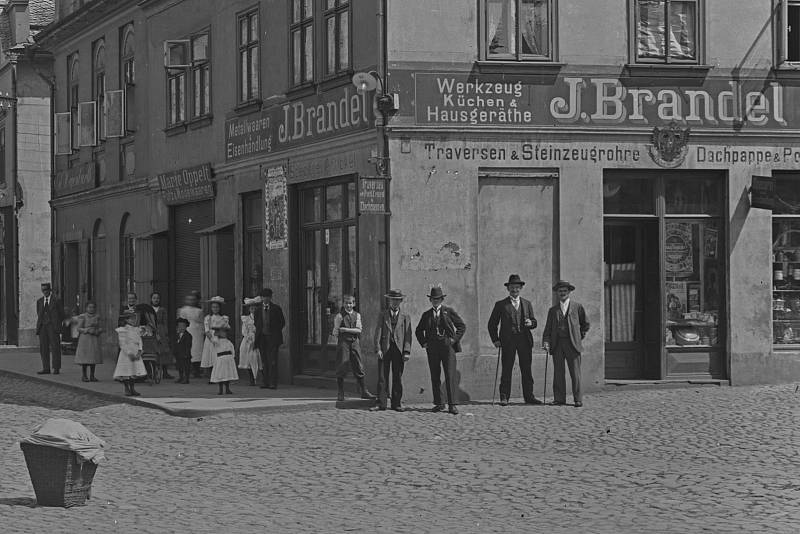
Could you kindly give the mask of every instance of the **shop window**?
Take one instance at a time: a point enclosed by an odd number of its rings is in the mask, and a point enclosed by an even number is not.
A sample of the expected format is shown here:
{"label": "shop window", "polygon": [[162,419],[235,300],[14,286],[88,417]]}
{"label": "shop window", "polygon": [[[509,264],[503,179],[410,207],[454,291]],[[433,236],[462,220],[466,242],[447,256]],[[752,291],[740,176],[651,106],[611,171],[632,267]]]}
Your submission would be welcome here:
{"label": "shop window", "polygon": [[793,67],[800,66],[800,0],[774,0],[776,7],[776,17],[777,25],[775,33],[777,42],[776,45],[778,52],[777,62],[778,66],[789,66]]}
{"label": "shop window", "polygon": [[633,0],[632,6],[630,35],[634,50],[634,58],[636,62],[651,63],[684,63],[695,64],[700,62],[702,53],[703,11],[702,0]]}
{"label": "shop window", "polygon": [[92,70],[93,96],[96,103],[96,129],[98,141],[105,141],[105,106],[104,106],[106,86],[105,61],[105,47],[104,40],[100,39],[93,44],[94,51],[93,56]]}
{"label": "shop window", "polygon": [[721,196],[721,184],[718,180],[686,178],[687,179],[670,179],[665,182],[665,208],[667,214],[688,214],[719,215],[721,206],[719,200]]}
{"label": "shop window", "polygon": [[121,85],[124,91],[124,123],[126,131],[134,131],[136,125],[133,111],[135,108],[135,45],[133,24],[129,23],[121,29],[120,63]]}
{"label": "shop window", "polygon": [[263,275],[262,252],[264,248],[264,237],[263,233],[264,217],[264,208],[261,191],[255,193],[251,193],[243,196],[244,250],[244,278],[245,282],[244,289],[246,297],[253,297],[258,294],[263,286]]}
{"label": "shop window", "polygon": [[481,31],[484,36],[484,58],[488,60],[521,61],[547,61],[553,59],[554,35],[555,0],[484,0],[482,4],[484,26]]}
{"label": "shop window", "polygon": [[655,215],[655,204],[653,190],[653,182],[650,180],[634,178],[614,178],[605,179],[603,188],[604,208],[604,214],[640,214]]}
{"label": "shop window", "polygon": [[258,10],[256,9],[247,13],[240,15],[238,19],[239,33],[238,41],[239,49],[238,67],[239,71],[239,103],[245,103],[259,99],[259,81],[260,71],[259,64],[260,48],[259,29]]}
{"label": "shop window", "polygon": [[800,174],[787,174],[776,177],[776,204],[773,211],[772,226],[773,260],[773,335],[774,343],[779,346],[800,345]]}
{"label": "shop window", "polygon": [[293,86],[298,86],[313,81],[314,73],[313,5],[313,0],[291,0],[291,19],[290,28],[292,61],[291,80]]}
{"label": "shop window", "polygon": [[325,19],[326,37],[326,75],[333,75],[347,71],[350,67],[350,2],[346,0],[326,0],[326,9],[324,15]]}

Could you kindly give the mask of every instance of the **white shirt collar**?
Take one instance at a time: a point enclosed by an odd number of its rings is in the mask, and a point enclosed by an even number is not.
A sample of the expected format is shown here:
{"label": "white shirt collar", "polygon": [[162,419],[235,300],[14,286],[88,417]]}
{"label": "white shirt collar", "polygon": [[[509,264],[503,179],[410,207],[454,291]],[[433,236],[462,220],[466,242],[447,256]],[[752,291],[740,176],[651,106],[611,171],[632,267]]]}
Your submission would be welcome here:
{"label": "white shirt collar", "polygon": [[520,304],[520,298],[519,296],[515,298],[513,297],[509,297],[513,306],[516,308],[518,308]]}
{"label": "white shirt collar", "polygon": [[434,314],[438,315],[440,313],[441,309],[441,304],[440,306],[432,308],[434,312]]}
{"label": "white shirt collar", "polygon": [[567,298],[565,301],[561,302],[562,301],[559,302],[562,313],[566,315],[567,312],[569,308],[570,302],[570,298]]}

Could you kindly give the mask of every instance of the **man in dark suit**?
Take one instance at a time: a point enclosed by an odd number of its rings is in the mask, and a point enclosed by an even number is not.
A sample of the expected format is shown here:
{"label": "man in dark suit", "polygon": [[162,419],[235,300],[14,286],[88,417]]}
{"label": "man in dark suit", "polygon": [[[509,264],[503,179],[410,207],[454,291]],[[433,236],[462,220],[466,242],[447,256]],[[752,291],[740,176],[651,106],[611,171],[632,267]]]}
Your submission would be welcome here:
{"label": "man in dark suit", "polygon": [[454,376],[456,368],[456,353],[461,351],[460,341],[465,333],[466,327],[464,322],[453,309],[442,305],[445,295],[440,287],[434,287],[428,295],[432,308],[424,312],[415,330],[416,337],[421,346],[426,349],[431,377],[434,401],[434,412],[444,411],[445,406],[442,402],[441,393],[441,370],[444,370],[445,381],[449,413],[458,414],[456,406]]}
{"label": "man in dark suit", "polygon": [[575,288],[571,283],[561,280],[555,284],[553,289],[557,294],[559,302],[549,310],[546,324],[543,334],[543,348],[548,351],[552,350],[554,369],[553,387],[554,397],[553,405],[566,405],[565,362],[569,371],[572,384],[572,389],[575,407],[582,407],[581,382],[581,354],[583,350],[582,341],[590,327],[583,307],[580,303],[571,300],[570,294]]}
{"label": "man in dark suit", "polygon": [[[60,374],[61,357],[60,334],[65,316],[63,305],[60,300],[53,295],[50,283],[41,283],[41,289],[44,296],[37,300],[37,318],[36,333],[39,337],[42,368],[37,374],[50,374],[52,369],[52,374]],[[51,364],[51,353],[52,355],[52,367]]]}
{"label": "man in dark suit", "polygon": [[181,317],[177,319],[177,331],[173,345],[173,353],[176,363],[176,367],[179,373],[179,378],[174,382],[181,384],[188,384],[189,380],[191,361],[192,336],[187,330],[189,322],[186,318]]}
{"label": "man in dark suit", "polygon": [[522,380],[522,390],[525,403],[530,404],[543,404],[534,396],[533,387],[534,382],[531,368],[532,360],[533,337],[531,332],[537,325],[531,302],[520,297],[520,292],[525,283],[517,274],[511,274],[505,285],[510,296],[495,303],[494,307],[488,322],[488,330],[494,346],[501,349],[502,372],[499,390],[500,406],[507,406],[511,390],[511,381],[514,362],[517,354],[519,355],[519,364]]}
{"label": "man in dark suit", "polygon": [[277,367],[278,349],[283,343],[283,336],[282,331],[285,326],[285,318],[281,308],[272,302],[273,292],[270,288],[263,288],[260,294],[262,298],[262,306],[256,310],[254,317],[255,329],[255,340],[261,354],[263,383],[260,388],[277,389]]}
{"label": "man in dark suit", "polygon": [[400,311],[400,304],[404,298],[401,291],[392,289],[385,296],[389,303],[389,308],[381,312],[377,322],[374,339],[378,360],[378,410],[386,410],[389,385],[389,374],[392,373],[391,392],[391,409],[400,412],[404,411],[401,402],[403,392],[402,379],[405,363],[409,359],[412,341],[412,329],[410,316]]}

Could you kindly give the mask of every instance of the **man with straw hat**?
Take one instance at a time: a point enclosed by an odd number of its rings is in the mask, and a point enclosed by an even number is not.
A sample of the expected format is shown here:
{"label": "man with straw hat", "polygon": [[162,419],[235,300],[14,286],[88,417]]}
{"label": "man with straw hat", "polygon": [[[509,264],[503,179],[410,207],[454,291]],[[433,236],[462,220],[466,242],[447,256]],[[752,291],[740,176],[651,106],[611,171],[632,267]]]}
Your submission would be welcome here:
{"label": "man with straw hat", "polygon": [[401,404],[403,391],[402,378],[405,363],[408,359],[411,351],[412,333],[411,319],[408,315],[400,311],[400,305],[404,298],[403,292],[393,289],[384,295],[388,302],[389,307],[380,314],[378,318],[374,339],[378,360],[378,410],[386,410],[389,384],[389,374],[392,373],[391,392],[391,409],[400,412],[405,411]]}
{"label": "man with straw hat", "polygon": [[510,397],[512,373],[515,359],[518,353],[522,385],[523,397],[526,404],[542,404],[542,401],[535,398],[533,389],[534,381],[531,368],[532,360],[533,337],[531,332],[537,325],[531,302],[521,297],[520,292],[525,283],[518,274],[511,274],[505,285],[510,296],[496,302],[488,322],[488,328],[491,339],[495,347],[500,349],[502,369],[499,391],[501,406],[507,406]]}
{"label": "man with straw hat", "polygon": [[581,354],[583,350],[582,341],[590,327],[583,306],[570,298],[570,294],[576,287],[564,280],[559,280],[552,289],[557,293],[559,303],[549,309],[546,325],[543,334],[543,347],[547,352],[552,350],[554,366],[553,391],[554,395],[554,405],[566,405],[566,397],[565,362],[569,371],[572,384],[572,389],[575,407],[582,407],[581,383]]}
{"label": "man with straw hat", "polygon": [[465,333],[466,327],[465,323],[453,309],[442,305],[446,296],[441,287],[433,287],[428,295],[432,307],[423,314],[415,330],[416,337],[421,346],[426,349],[431,376],[434,404],[433,412],[443,411],[445,407],[442,401],[441,390],[441,371],[444,370],[447,399],[449,406],[449,413],[458,414],[456,403],[454,377],[456,369],[456,353],[461,351],[460,341]]}

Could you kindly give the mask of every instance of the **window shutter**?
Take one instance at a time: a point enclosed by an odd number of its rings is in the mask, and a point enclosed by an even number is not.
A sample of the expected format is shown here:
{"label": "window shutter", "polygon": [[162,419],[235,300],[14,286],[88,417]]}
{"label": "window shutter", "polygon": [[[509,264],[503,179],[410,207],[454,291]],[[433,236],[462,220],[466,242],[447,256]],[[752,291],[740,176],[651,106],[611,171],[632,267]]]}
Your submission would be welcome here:
{"label": "window shutter", "polygon": [[178,69],[190,67],[190,53],[189,49],[190,45],[190,40],[168,40],[164,42],[164,66],[169,69]]}
{"label": "window shutter", "polygon": [[72,151],[72,129],[71,112],[55,113],[55,119],[56,155],[71,155]]}
{"label": "window shutter", "polygon": [[105,130],[107,138],[118,137],[123,137],[125,134],[125,126],[124,113],[125,107],[124,90],[115,90],[105,92],[104,107]]}
{"label": "window shutter", "polygon": [[80,146],[96,146],[97,143],[96,112],[97,114],[96,101],[80,102],[78,112],[79,118]]}

